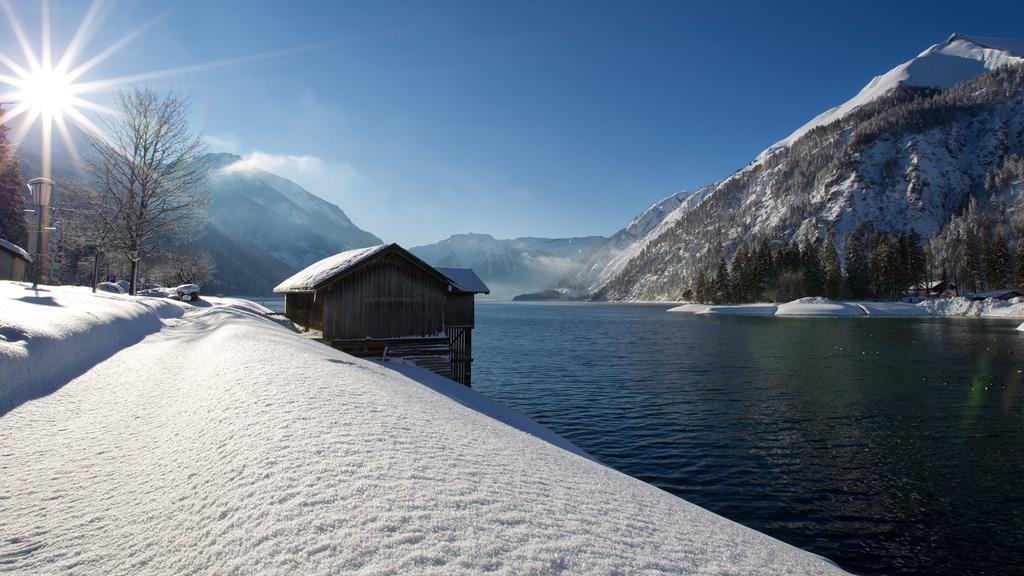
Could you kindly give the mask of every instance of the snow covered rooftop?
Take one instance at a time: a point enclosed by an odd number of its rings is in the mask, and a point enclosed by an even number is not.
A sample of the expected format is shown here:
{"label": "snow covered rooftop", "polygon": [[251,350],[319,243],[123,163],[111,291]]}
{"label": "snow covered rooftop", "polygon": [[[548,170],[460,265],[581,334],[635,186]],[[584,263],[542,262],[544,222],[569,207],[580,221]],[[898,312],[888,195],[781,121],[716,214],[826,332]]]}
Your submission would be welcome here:
{"label": "snow covered rooftop", "polygon": [[477,293],[490,294],[490,290],[486,285],[475,273],[471,268],[460,268],[436,267],[436,269],[453,282],[460,291],[470,293]]}
{"label": "snow covered rooftop", "polygon": [[0,248],[9,253],[15,256],[22,258],[30,263],[33,261],[28,252],[23,249],[23,248],[0,237]]}
{"label": "snow covered rooftop", "polygon": [[435,268],[424,262],[398,245],[393,243],[373,246],[346,251],[323,259],[300,271],[282,282],[273,289],[275,293],[314,291],[350,269],[387,250],[395,250],[429,270],[441,280],[447,279],[456,289],[466,292],[490,294],[489,289],[471,269],[459,268]]}
{"label": "snow covered rooftop", "polygon": [[914,284],[910,287],[913,290],[931,290],[945,286],[947,282],[943,280],[936,280],[929,282],[921,282]]}
{"label": "snow covered rooftop", "polygon": [[212,298],[201,307],[166,299],[90,293],[88,289],[54,287],[35,292],[18,283],[0,281],[0,395],[15,402],[0,408],[1,479],[0,554],[5,570],[20,573],[358,574],[841,574],[841,570],[824,559],[747,528],[593,461],[548,429],[460,385],[412,367],[382,365],[352,357],[282,327],[253,303]]}
{"label": "snow covered rooftop", "polygon": [[282,282],[274,288],[274,293],[282,293],[292,291],[312,291],[339,274],[393,245],[381,244],[373,246],[345,251],[323,259],[305,268]]}

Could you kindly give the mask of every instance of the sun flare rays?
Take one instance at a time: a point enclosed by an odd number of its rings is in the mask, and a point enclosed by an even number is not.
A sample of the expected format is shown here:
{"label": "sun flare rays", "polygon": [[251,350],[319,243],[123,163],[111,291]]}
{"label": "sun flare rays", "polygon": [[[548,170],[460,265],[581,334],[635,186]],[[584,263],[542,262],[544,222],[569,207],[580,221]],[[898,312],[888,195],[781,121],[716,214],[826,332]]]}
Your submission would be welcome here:
{"label": "sun flare rays", "polygon": [[38,57],[21,23],[8,0],[0,0],[0,5],[24,58],[24,64],[5,54],[0,54],[0,62],[11,73],[0,75],[0,83],[6,85],[6,90],[0,93],[0,103],[14,106],[4,111],[0,120],[4,125],[19,121],[12,134],[11,143],[19,147],[38,120],[41,131],[41,168],[43,177],[51,178],[53,132],[55,128],[73,160],[79,162],[78,150],[73,140],[69,122],[88,133],[100,133],[96,125],[83,116],[78,108],[104,112],[106,108],[81,97],[82,87],[74,80],[87,70],[86,64],[94,66],[128,42],[115,43],[116,50],[108,49],[73,71],[68,72],[92,31],[102,0],[94,0],[71,40],[55,65],[52,45],[49,1],[42,0],[41,11],[40,47]]}
{"label": "sun flare rays", "polygon": [[42,141],[41,160],[42,176],[49,178],[51,174],[53,133],[55,129],[73,161],[79,163],[78,149],[73,140],[73,128],[105,140],[107,136],[85,112],[107,115],[115,113],[109,107],[89,99],[85,96],[111,92],[135,83],[235,66],[301,54],[350,42],[336,40],[272,51],[150,71],[144,71],[108,78],[81,80],[82,77],[156,25],[178,6],[174,4],[140,26],[111,42],[91,56],[85,56],[83,52],[95,34],[102,18],[105,0],[93,0],[58,58],[54,50],[51,29],[49,0],[41,0],[40,11],[39,46],[37,52],[9,0],[0,0],[0,7],[21,53],[19,57],[15,55],[0,53],[0,124],[11,125],[10,142],[19,147],[38,122]]}

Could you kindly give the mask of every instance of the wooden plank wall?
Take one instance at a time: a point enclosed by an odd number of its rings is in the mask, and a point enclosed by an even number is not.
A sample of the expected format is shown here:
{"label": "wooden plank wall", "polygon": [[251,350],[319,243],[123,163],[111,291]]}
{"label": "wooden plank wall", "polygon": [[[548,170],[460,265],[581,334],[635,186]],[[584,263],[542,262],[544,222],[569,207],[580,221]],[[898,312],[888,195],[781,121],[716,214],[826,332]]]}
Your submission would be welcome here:
{"label": "wooden plank wall", "polygon": [[24,281],[29,280],[28,272],[29,268],[24,260],[15,257],[5,251],[0,250],[0,280],[5,280]]}
{"label": "wooden plank wall", "polygon": [[474,295],[465,293],[449,293],[447,298],[446,321],[446,327],[474,327]]}
{"label": "wooden plank wall", "polygon": [[324,301],[323,333],[325,339],[384,338],[443,335],[447,292],[447,285],[398,254],[382,255],[360,270],[337,281],[321,291]]}
{"label": "wooden plank wall", "polygon": [[287,293],[285,299],[285,317],[297,324],[312,330],[322,330],[322,320],[323,300],[322,295],[315,298],[314,293],[298,292],[293,293]]}

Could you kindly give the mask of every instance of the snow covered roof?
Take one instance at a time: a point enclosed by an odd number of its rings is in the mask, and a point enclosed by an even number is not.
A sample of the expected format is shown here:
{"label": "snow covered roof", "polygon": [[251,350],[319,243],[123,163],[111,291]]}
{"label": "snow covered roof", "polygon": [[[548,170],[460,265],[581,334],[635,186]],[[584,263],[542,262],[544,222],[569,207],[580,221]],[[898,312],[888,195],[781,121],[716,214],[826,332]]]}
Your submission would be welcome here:
{"label": "snow covered roof", "polygon": [[[452,286],[457,289],[461,289],[460,285],[397,244],[391,243],[350,250],[327,257],[305,268],[287,279],[274,288],[275,293],[315,291],[366,261],[382,253],[393,251],[398,253],[412,261],[443,282]],[[477,281],[482,287],[482,283],[477,277]]]}
{"label": "snow covered roof", "polygon": [[294,291],[312,291],[340,273],[382,251],[390,245],[384,244],[351,250],[333,255],[314,263],[285,280],[275,287],[273,291],[279,293]]}
{"label": "snow covered roof", "polygon": [[932,290],[946,286],[947,282],[943,280],[937,280],[937,281],[917,283],[911,286],[911,290],[921,290],[925,289]]}
{"label": "snow covered roof", "polygon": [[0,238],[0,249],[1,249],[25,260],[31,264],[32,259],[26,251],[20,247],[4,239]]}
{"label": "snow covered roof", "polygon": [[476,294],[477,293],[490,294],[490,290],[486,285],[475,273],[471,268],[460,268],[436,267],[436,269],[453,282],[456,288],[463,292]]}

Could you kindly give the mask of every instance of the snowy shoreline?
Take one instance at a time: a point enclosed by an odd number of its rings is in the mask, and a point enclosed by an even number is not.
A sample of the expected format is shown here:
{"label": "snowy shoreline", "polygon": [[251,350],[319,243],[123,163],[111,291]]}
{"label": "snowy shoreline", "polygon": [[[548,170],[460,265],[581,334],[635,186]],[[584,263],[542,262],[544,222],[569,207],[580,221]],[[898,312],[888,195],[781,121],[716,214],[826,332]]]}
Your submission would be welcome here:
{"label": "snowy shoreline", "polygon": [[809,297],[782,304],[762,303],[756,304],[715,305],[690,303],[670,308],[669,312],[699,315],[724,316],[834,317],[951,317],[1024,320],[1024,302],[1019,298],[1003,301],[994,299],[976,300],[961,297],[926,300],[916,304],[895,302],[845,301],[835,301],[825,298]]}
{"label": "snowy shoreline", "polygon": [[0,281],[0,431],[3,513],[0,517],[0,557],[13,572],[155,573],[561,573],[840,574],[844,572],[827,560],[740,525],[588,458],[578,448],[532,420],[457,384],[410,366],[370,363],[312,341],[266,315],[266,309],[247,301],[209,298],[199,306],[158,298],[91,293],[83,288],[48,287],[36,293],[23,284]]}

